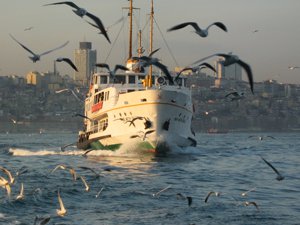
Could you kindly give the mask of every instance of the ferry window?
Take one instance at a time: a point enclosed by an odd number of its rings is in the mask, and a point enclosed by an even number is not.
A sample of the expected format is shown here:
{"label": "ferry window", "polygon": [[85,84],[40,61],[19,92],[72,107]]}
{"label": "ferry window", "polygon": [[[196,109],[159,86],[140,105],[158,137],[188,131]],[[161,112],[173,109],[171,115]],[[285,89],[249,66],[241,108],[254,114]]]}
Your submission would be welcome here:
{"label": "ferry window", "polygon": [[148,100],[144,98],[140,100],[142,101],[140,102],[146,102]]}
{"label": "ferry window", "polygon": [[182,86],[183,81],[182,78],[178,78],[177,82],[179,86]]}
{"label": "ferry window", "polygon": [[138,78],[138,80],[141,80],[145,79],[145,76],[143,76],[139,75]]}
{"label": "ferry window", "polygon": [[104,92],[101,92],[100,95],[100,101],[103,101],[104,99]]}
{"label": "ferry window", "polygon": [[107,101],[109,98],[109,90],[107,93]]}
{"label": "ferry window", "polygon": [[122,84],[126,83],[126,79],[125,75],[117,75],[115,81],[115,83],[122,83]]}
{"label": "ferry window", "polygon": [[135,76],[133,75],[129,75],[128,78],[128,83],[130,84],[134,84],[135,82]]}
{"label": "ferry window", "polygon": [[107,84],[108,80],[107,76],[100,76],[100,84]]}
{"label": "ferry window", "polygon": [[104,95],[104,99],[106,102],[107,98],[107,92],[105,92]]}

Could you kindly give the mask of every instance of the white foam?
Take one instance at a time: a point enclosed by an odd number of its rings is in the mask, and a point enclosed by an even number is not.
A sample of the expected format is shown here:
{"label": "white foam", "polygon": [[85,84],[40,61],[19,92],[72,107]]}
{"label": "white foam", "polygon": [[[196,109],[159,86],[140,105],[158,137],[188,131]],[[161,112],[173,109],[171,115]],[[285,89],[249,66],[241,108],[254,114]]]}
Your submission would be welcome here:
{"label": "white foam", "polygon": [[9,151],[13,156],[38,156],[55,155],[81,155],[86,151],[81,150],[67,151],[63,152],[59,150],[46,150],[48,149],[40,150],[34,150],[36,151],[24,149],[18,148],[10,148]]}

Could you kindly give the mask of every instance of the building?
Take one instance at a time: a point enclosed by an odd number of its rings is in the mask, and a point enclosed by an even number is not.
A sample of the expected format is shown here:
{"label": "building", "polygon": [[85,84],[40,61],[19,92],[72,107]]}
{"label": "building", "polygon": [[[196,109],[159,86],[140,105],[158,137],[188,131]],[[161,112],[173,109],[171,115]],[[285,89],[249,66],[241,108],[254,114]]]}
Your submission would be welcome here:
{"label": "building", "polygon": [[90,76],[94,71],[95,66],[97,59],[97,54],[96,50],[92,50],[92,43],[90,42],[80,42],[79,45],[79,49],[75,50],[75,64],[78,70],[78,72],[74,71],[74,79],[76,83],[86,86],[88,84]]}
{"label": "building", "polygon": [[231,86],[232,83],[234,85],[236,81],[242,81],[242,68],[239,64],[235,63],[231,65],[225,67],[224,64],[224,59],[225,58],[221,57],[216,61],[215,60],[215,65],[217,77],[216,76],[215,85],[216,87]]}

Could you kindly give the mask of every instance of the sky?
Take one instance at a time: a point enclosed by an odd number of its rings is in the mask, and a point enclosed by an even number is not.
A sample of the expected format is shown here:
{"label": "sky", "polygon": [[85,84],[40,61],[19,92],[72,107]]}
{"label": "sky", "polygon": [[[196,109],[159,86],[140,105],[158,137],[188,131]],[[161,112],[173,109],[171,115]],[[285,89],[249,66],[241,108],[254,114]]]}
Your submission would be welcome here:
{"label": "sky", "polygon": [[[225,53],[232,52],[251,66],[255,83],[270,79],[274,79],[281,83],[287,83],[300,84],[300,69],[289,70],[288,66],[300,66],[300,0],[154,0],[154,49],[161,48],[155,55],[171,70],[176,66],[184,67],[206,56],[216,53]],[[97,30],[85,21],[91,21],[87,17],[81,18],[74,14],[71,7],[66,5],[44,6],[42,5],[60,1],[42,0],[1,0],[0,24],[1,28],[0,39],[1,46],[0,57],[0,75],[15,75],[24,76],[31,71],[37,71],[42,72],[53,71],[54,60],[58,57],[68,57],[74,61],[74,50],[79,48],[79,41],[92,41],[93,49],[97,49],[97,63],[106,62],[112,67],[116,64],[125,64],[128,54],[128,33],[126,25],[122,30],[122,22],[108,28],[108,34],[113,44],[108,43],[103,35],[98,34]],[[127,0],[77,0],[73,3],[84,8],[101,19],[105,27],[109,27],[123,16],[127,18],[127,11],[121,7],[128,7],[129,3]],[[141,8],[134,11],[133,55],[137,44],[137,28],[142,30],[142,42],[145,49],[149,48],[149,29],[146,25],[150,10],[150,0],[133,0],[134,7]],[[208,37],[203,38],[192,32],[193,28],[189,26],[176,31],[166,32],[170,27],[185,22],[196,22],[203,29],[210,24],[218,21],[224,23],[229,31],[225,32],[216,27],[210,27]],[[65,47],[41,57],[41,61],[34,63],[27,57],[31,55],[14,41],[8,34],[13,34],[16,39],[36,53],[41,53],[61,45],[68,40],[69,44]],[[66,63],[56,63],[59,73],[74,75],[72,70]],[[206,61],[212,63],[217,58],[213,58]],[[34,27],[30,30],[23,31],[29,27]],[[248,80],[244,74],[243,79]]]}

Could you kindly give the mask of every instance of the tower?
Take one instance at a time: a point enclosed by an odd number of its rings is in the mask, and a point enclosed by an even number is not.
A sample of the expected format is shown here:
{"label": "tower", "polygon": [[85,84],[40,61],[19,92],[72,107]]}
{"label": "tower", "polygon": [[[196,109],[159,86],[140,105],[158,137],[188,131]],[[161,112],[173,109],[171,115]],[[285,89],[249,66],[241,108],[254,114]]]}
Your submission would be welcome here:
{"label": "tower", "polygon": [[77,83],[85,86],[88,85],[89,79],[91,75],[94,71],[94,67],[96,63],[97,59],[97,54],[96,50],[92,50],[92,43],[90,42],[80,42],[79,45],[79,49],[75,49],[75,64],[78,69],[78,72],[74,71],[74,79]]}

